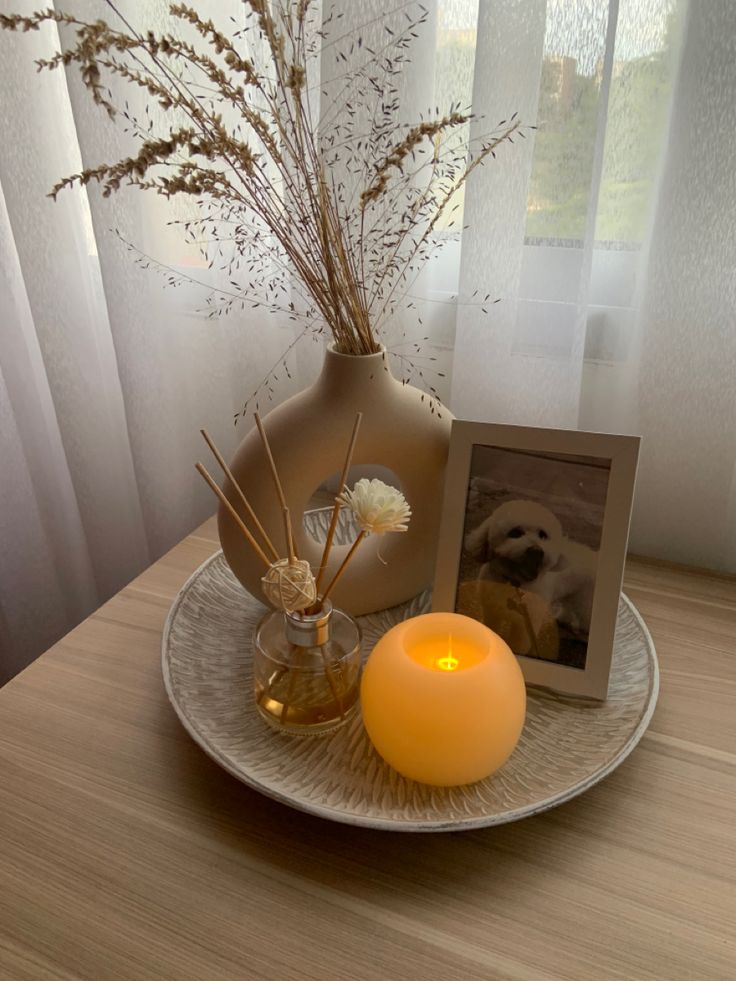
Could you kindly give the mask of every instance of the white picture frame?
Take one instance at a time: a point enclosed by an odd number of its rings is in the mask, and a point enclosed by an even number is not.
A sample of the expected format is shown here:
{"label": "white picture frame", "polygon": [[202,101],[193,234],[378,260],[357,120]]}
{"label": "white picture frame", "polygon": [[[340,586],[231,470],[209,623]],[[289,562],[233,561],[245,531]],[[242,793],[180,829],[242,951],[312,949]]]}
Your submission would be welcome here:
{"label": "white picture frame", "polygon": [[639,449],[640,437],[490,424],[455,420],[452,425],[434,582],[433,611],[458,611],[477,618],[502,635],[518,658],[527,683],[559,693],[602,700],[606,698],[627,545]]}

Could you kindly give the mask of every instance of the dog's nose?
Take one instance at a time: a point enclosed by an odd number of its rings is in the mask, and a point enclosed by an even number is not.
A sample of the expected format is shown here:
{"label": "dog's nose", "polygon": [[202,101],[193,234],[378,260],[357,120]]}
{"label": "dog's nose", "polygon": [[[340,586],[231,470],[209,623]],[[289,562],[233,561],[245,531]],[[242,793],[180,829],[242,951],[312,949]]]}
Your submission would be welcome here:
{"label": "dog's nose", "polygon": [[525,550],[525,557],[531,560],[541,560],[544,556],[544,551],[537,546],[531,546]]}

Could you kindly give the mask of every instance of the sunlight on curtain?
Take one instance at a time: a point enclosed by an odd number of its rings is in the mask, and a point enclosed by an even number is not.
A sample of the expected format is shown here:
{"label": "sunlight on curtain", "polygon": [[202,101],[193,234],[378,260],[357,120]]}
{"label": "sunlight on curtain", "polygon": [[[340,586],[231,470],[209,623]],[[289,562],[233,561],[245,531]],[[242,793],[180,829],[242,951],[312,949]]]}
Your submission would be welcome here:
{"label": "sunlight on curtain", "polygon": [[[514,110],[539,125],[532,145],[506,153],[466,191],[464,221],[471,225],[458,244],[459,293],[450,406],[460,416],[504,422],[643,434],[643,449],[630,545],[639,552],[726,571],[735,571],[736,333],[733,328],[734,267],[732,182],[735,7],[725,2],[691,6],[679,0],[595,0],[518,4],[505,0],[482,2],[474,36],[475,2],[449,2],[439,7],[446,20],[444,63],[457,63],[460,82],[467,86],[469,54],[474,51],[474,109],[495,119]],[[470,301],[475,288],[502,298],[488,318]]]}

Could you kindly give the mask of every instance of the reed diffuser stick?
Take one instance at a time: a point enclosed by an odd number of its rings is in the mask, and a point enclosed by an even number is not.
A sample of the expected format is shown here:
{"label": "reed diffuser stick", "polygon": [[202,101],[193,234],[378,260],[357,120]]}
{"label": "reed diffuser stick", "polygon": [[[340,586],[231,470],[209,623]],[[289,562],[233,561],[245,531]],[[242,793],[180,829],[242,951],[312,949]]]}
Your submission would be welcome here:
{"label": "reed diffuser stick", "polygon": [[294,549],[292,531],[289,508],[284,506],[282,510],[283,515],[285,534],[287,544],[289,563],[293,565],[296,560],[296,555]]}
{"label": "reed diffuser stick", "polygon": [[245,495],[218,449],[205,429],[201,429],[200,432],[216,459],[225,474],[232,484],[244,505],[248,514],[255,525],[274,561],[278,560],[279,556],[271,540],[262,525]]}
{"label": "reed diffuser stick", "polygon": [[315,584],[318,596],[321,582],[325,572],[342,504],[337,499],[344,491],[362,418],[362,412],[357,412],[355,421],[343,468],[330,522],[319,569]]}
{"label": "reed diffuser stick", "polygon": [[341,719],[345,719],[345,713],[342,700],[332,671],[328,662],[327,656],[323,644],[320,648],[320,652],[326,677],[332,694],[338,708],[339,714]]}
{"label": "reed diffuser stick", "polygon": [[250,544],[266,566],[270,568],[271,562],[258,544],[238,513],[214,479],[200,462],[195,464],[195,468],[205,480],[216,495],[227,509]]}
{"label": "reed diffuser stick", "polygon": [[357,548],[367,534],[366,530],[361,530],[337,571],[329,584],[325,590],[324,594],[320,598],[320,602],[324,603],[340,578]]}
{"label": "reed diffuser stick", "polygon": [[[286,723],[289,710],[292,704],[298,676],[303,648],[289,644],[293,661],[287,670],[289,675],[286,695],[283,700],[279,719],[281,726]],[[273,685],[272,683],[269,687],[269,694]]]}
{"label": "reed diffuser stick", "polygon": [[[277,494],[283,511],[288,507],[271,449],[260,415],[256,412],[254,417],[268,460]],[[291,557],[293,552],[294,558],[298,557],[294,544],[290,524],[289,524],[286,543],[288,552]]]}

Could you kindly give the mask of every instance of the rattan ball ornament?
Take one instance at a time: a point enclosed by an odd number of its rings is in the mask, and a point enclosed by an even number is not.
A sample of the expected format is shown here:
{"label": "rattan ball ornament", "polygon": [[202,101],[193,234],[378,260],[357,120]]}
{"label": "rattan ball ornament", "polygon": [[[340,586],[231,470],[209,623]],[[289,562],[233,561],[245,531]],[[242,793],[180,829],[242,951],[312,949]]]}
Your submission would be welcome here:
{"label": "rattan ball ornament", "polygon": [[312,605],[316,599],[316,587],[309,563],[305,560],[284,558],[273,563],[261,581],[264,595],[269,602],[277,608],[289,612],[302,610]]}

